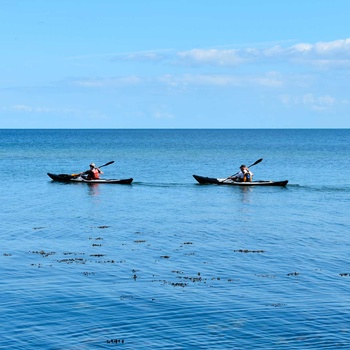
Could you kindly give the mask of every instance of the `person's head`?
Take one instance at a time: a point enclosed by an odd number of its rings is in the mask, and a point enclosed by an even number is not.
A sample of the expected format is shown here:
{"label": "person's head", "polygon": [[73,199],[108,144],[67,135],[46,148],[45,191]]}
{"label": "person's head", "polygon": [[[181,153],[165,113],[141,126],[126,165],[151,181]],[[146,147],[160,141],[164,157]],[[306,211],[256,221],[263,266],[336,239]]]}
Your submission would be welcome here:
{"label": "person's head", "polygon": [[93,163],[91,163],[90,166],[90,168],[95,168],[95,164]]}
{"label": "person's head", "polygon": [[244,164],[240,166],[240,168],[241,170],[246,169],[246,164],[245,166]]}

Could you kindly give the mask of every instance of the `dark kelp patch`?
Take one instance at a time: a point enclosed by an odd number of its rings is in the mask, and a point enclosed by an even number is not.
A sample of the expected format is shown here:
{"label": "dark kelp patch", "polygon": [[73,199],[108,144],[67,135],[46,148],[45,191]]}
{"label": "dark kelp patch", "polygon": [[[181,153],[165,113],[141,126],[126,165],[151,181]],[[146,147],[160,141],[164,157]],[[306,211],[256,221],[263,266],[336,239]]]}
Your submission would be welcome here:
{"label": "dark kelp patch", "polygon": [[86,259],[80,258],[68,258],[64,259],[57,260],[55,261],[59,263],[74,264],[72,263],[81,264],[86,264]]}
{"label": "dark kelp patch", "polygon": [[187,283],[177,282],[172,282],[171,285],[175,287],[181,287],[183,288],[188,285]]}
{"label": "dark kelp patch", "polygon": [[95,275],[95,273],[93,272],[83,272],[82,274],[85,276]]}
{"label": "dark kelp patch", "polygon": [[120,343],[124,344],[124,339],[110,339],[105,342],[109,344],[113,343],[116,344]]}
{"label": "dark kelp patch", "polygon": [[282,307],[288,305],[284,303],[273,303],[271,304],[266,304],[266,306],[269,306],[277,308],[278,307]]}
{"label": "dark kelp patch", "polygon": [[292,273],[288,273],[287,276],[297,276],[300,274],[297,272],[290,272]]}
{"label": "dark kelp patch", "polygon": [[35,254],[41,255],[43,257],[47,257],[51,255],[55,255],[57,253],[55,252],[46,252],[42,250],[40,251],[30,251],[30,253]]}
{"label": "dark kelp patch", "polygon": [[85,253],[75,252],[63,252],[63,255],[85,255]]}
{"label": "dark kelp patch", "polygon": [[240,249],[238,250],[234,250],[234,252],[245,253],[263,253],[266,251],[262,250],[252,250],[244,249]]}

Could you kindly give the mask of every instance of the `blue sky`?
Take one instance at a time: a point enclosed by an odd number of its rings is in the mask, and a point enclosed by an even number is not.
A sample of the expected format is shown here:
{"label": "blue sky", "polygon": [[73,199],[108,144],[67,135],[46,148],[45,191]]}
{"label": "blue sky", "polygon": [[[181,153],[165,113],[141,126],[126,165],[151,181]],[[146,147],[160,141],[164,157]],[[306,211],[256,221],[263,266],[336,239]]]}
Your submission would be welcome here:
{"label": "blue sky", "polygon": [[350,128],[350,0],[296,0],[292,1],[268,0],[76,0],[0,0],[0,128]]}

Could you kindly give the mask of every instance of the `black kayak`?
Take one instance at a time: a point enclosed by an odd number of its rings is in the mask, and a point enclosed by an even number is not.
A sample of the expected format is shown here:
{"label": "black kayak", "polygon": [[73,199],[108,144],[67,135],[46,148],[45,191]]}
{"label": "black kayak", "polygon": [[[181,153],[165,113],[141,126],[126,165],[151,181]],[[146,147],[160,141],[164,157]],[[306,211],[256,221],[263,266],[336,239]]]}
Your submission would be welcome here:
{"label": "black kayak", "polygon": [[104,179],[88,180],[85,178],[81,176],[65,174],[57,174],[47,173],[47,174],[51,179],[55,181],[68,183],[70,182],[77,183],[98,184],[102,183],[105,184],[131,184],[133,180],[132,178],[126,179]]}
{"label": "black kayak", "polygon": [[214,184],[223,185],[244,186],[286,186],[288,182],[288,180],[280,181],[266,181],[260,180],[262,181],[241,182],[234,181],[230,179],[220,178],[214,178],[206,177],[195,175],[192,176],[197,180],[199,184]]}

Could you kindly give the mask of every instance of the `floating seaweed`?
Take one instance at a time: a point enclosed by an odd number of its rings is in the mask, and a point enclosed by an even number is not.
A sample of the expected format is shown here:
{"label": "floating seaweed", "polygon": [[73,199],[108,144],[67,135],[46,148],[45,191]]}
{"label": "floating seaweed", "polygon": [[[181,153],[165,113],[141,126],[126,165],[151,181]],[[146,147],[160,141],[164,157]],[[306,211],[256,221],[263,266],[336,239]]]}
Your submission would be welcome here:
{"label": "floating seaweed", "polygon": [[114,264],[116,262],[113,260],[106,260],[102,261],[102,260],[97,261],[93,260],[92,262],[90,259],[90,262],[99,263],[110,263]]}
{"label": "floating seaweed", "polygon": [[290,272],[292,273],[288,273],[287,276],[296,276],[300,274],[297,272]]}
{"label": "floating seaweed", "polygon": [[42,250],[40,251],[30,251],[30,253],[37,254],[42,255],[40,256],[46,257],[51,255],[55,255],[57,253],[55,252],[46,252]]}
{"label": "floating seaweed", "polygon": [[95,275],[95,273],[93,272],[83,272],[82,274],[86,276]]}
{"label": "floating seaweed", "polygon": [[279,307],[286,306],[286,304],[284,303],[273,303],[271,304],[266,304],[266,306],[271,306],[276,308]]}
{"label": "floating seaweed", "polygon": [[171,285],[175,287],[184,287],[188,285],[187,283],[177,282],[176,283],[172,282]]}
{"label": "floating seaweed", "polygon": [[69,259],[65,259],[57,260],[58,263],[65,263],[70,264],[74,263],[85,264],[86,262],[86,260],[82,258],[71,258]]}
{"label": "floating seaweed", "polygon": [[71,252],[63,252],[63,255],[85,255],[85,253]]}
{"label": "floating seaweed", "polygon": [[252,250],[244,249],[240,249],[238,250],[234,250],[234,252],[245,253],[263,253],[266,251],[262,250]]}
{"label": "floating seaweed", "polygon": [[108,343],[122,343],[123,344],[124,343],[124,339],[112,339],[105,341]]}

